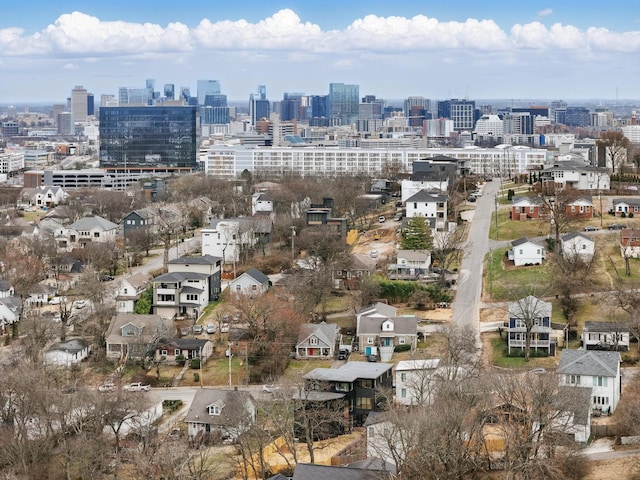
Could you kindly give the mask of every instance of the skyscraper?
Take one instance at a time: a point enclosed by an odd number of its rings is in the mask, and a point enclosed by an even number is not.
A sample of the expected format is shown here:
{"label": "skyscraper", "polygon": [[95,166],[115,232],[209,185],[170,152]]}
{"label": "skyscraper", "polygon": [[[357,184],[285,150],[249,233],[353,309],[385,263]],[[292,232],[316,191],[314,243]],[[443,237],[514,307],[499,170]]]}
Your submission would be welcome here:
{"label": "skyscraper", "polygon": [[92,93],[88,93],[87,96],[87,115],[89,116],[93,116],[95,112],[94,96]]}
{"label": "skyscraper", "polygon": [[56,119],[57,121],[57,130],[58,134],[63,135],[75,135],[75,124],[72,112],[62,112],[57,115]]}
{"label": "skyscraper", "polygon": [[220,83],[218,80],[197,80],[197,91],[198,105],[205,105],[205,98],[210,95],[220,95],[221,92]]}
{"label": "skyscraper", "polygon": [[349,125],[358,121],[359,95],[359,86],[350,84],[338,83],[331,83],[329,86],[329,102],[330,116],[339,119],[342,125]]}
{"label": "skyscraper", "polygon": [[88,102],[88,94],[86,89],[82,86],[75,86],[71,92],[71,111],[73,114],[75,121],[80,122],[87,122]]}
{"label": "skyscraper", "polygon": [[479,113],[475,108],[475,101],[452,99],[451,100],[439,101],[438,104],[438,117],[451,119],[454,123],[454,130],[458,131],[463,130],[473,130],[475,123],[479,117]]}
{"label": "skyscraper", "polygon": [[256,122],[264,118],[268,119],[271,113],[270,104],[267,99],[266,86],[262,85],[258,85],[258,92],[250,94],[249,105],[249,112],[251,120],[251,124],[255,127]]}
{"label": "skyscraper", "polygon": [[100,121],[100,167],[142,166],[147,167],[182,167],[197,168],[197,141],[196,108],[184,106],[120,106],[101,108],[99,113]]}
{"label": "skyscraper", "polygon": [[175,85],[173,84],[164,84],[164,98],[165,96],[167,100],[174,100],[175,96]]}

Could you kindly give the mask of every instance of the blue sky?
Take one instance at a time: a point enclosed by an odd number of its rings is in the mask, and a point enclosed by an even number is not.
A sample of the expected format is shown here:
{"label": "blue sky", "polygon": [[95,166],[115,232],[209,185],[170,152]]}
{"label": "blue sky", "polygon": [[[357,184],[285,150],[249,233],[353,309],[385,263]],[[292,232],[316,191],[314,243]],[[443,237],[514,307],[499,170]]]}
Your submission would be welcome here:
{"label": "blue sky", "polygon": [[640,98],[640,3],[636,0],[579,1],[457,0],[337,1],[208,1],[170,2],[162,0],[60,1],[26,1],[5,3],[0,19],[0,102],[39,101],[64,101],[74,85],[83,85],[98,98],[100,94],[116,94],[119,86],[143,87],[145,78],[155,78],[157,87],[165,83],[191,87],[194,94],[197,79],[218,79],[230,100],[245,100],[258,84],[265,84],[270,100],[280,99],[286,91],[327,94],[329,82],[359,83],[360,93],[395,99],[417,94],[430,98],[615,98]]}

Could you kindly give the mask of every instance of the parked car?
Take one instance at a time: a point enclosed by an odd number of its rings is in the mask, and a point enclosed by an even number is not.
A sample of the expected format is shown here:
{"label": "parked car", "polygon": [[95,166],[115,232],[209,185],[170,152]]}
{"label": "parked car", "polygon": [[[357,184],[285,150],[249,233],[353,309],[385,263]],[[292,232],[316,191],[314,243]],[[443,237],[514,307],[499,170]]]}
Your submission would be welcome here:
{"label": "parked car", "polygon": [[367,361],[370,362],[377,362],[378,360],[377,356],[375,355],[371,355],[367,356]]}
{"label": "parked car", "polygon": [[150,385],[144,385],[140,382],[136,382],[125,386],[124,387],[123,389],[128,392],[150,391]]}
{"label": "parked car", "polygon": [[379,216],[378,221],[380,223],[384,223],[386,220],[385,216]]}
{"label": "parked car", "polygon": [[78,300],[74,303],[74,307],[77,309],[81,309],[85,307],[86,305],[86,301],[84,300]]}
{"label": "parked car", "polygon": [[377,258],[379,254],[378,250],[371,250],[370,254],[371,258]]}
{"label": "parked car", "polygon": [[182,337],[190,335],[192,332],[192,331],[191,327],[187,327],[189,326],[180,328],[180,334]]}
{"label": "parked car", "polygon": [[229,331],[229,323],[222,323],[220,327],[220,332],[223,333],[228,333]]}
{"label": "parked car", "polygon": [[346,349],[340,349],[338,355],[338,360],[345,360],[347,359],[349,355],[349,351]]}
{"label": "parked car", "polygon": [[277,391],[280,387],[276,385],[272,384],[266,384],[262,386],[262,391],[266,393],[273,393]]}
{"label": "parked car", "polygon": [[207,325],[206,329],[206,333],[208,334],[212,334],[216,333],[216,329],[217,330],[215,325],[210,323],[210,324]]}
{"label": "parked car", "polygon": [[192,327],[192,329],[193,333],[197,335],[203,333],[203,326],[201,325],[197,325],[197,324]]}
{"label": "parked car", "polygon": [[101,282],[105,282],[112,281],[114,280],[114,276],[104,274],[106,275],[101,275],[99,279]]}
{"label": "parked car", "polygon": [[615,223],[614,224],[610,224],[607,228],[610,230],[620,230],[625,228],[625,226],[621,224]]}
{"label": "parked car", "polygon": [[62,302],[64,301],[66,304],[66,297],[54,296],[56,297],[51,298],[48,303],[51,305],[58,305]]}
{"label": "parked car", "polygon": [[62,316],[60,312],[56,312],[53,317],[52,321],[55,323],[58,323],[62,321]]}
{"label": "parked car", "polygon": [[470,196],[468,199],[469,202],[473,203],[477,201],[477,198],[474,196]]}
{"label": "parked car", "polygon": [[111,392],[115,390],[115,385],[111,382],[105,382],[105,383],[99,386],[98,386],[97,390],[102,393]]}
{"label": "parked car", "polygon": [[590,225],[585,227],[584,226],[584,231],[589,232],[593,231],[597,231],[599,230],[598,227]]}

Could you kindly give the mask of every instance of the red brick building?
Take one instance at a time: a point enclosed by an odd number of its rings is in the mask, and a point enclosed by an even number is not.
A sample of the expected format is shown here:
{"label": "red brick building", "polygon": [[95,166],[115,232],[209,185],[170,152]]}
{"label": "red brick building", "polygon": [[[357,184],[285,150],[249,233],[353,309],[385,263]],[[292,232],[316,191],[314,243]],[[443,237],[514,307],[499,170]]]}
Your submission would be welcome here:
{"label": "red brick building", "polygon": [[545,212],[545,208],[544,201],[538,197],[512,197],[512,207],[510,217],[513,220],[524,220],[541,218]]}

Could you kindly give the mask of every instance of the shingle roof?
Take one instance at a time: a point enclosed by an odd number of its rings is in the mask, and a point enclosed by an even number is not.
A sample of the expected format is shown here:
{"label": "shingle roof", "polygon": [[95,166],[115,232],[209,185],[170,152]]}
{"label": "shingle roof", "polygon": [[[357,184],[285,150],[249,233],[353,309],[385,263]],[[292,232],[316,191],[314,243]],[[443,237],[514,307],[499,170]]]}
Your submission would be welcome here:
{"label": "shingle roof", "polygon": [[562,242],[566,242],[579,237],[589,241],[593,243],[594,241],[592,238],[585,234],[581,232],[571,232],[561,236],[560,238]]}
{"label": "shingle roof", "polygon": [[258,282],[263,285],[268,283],[269,279],[265,274],[254,268],[249,269],[245,274],[251,277]]}
{"label": "shingle roof", "polygon": [[336,336],[339,328],[337,324],[328,324],[323,322],[319,324],[305,324],[301,325],[300,332],[298,339],[298,346],[307,340],[311,335],[315,335],[320,340],[327,346],[334,346],[336,342]]}
{"label": "shingle roof", "polygon": [[511,243],[511,246],[514,247],[527,243],[531,243],[535,245],[539,245],[538,243],[526,237],[522,237],[522,238],[515,240],[514,239]]}
{"label": "shingle roof", "polygon": [[392,321],[394,325],[393,333],[397,335],[417,335],[417,317],[413,316],[411,317],[393,317],[389,318],[371,317],[362,317],[360,321],[359,331],[357,333],[358,335],[369,334],[380,334],[382,331],[382,324],[388,320]]}
{"label": "shingle roof", "polygon": [[[185,422],[191,422],[214,425],[225,427],[230,426],[236,426],[247,420],[246,402],[253,401],[251,394],[244,391],[226,390],[211,388],[203,388],[197,390],[188,412],[185,417]],[[210,415],[206,408],[214,403],[222,406],[220,415]]]}
{"label": "shingle roof", "polygon": [[544,204],[544,202],[541,198],[533,196],[516,196],[512,197],[512,205],[515,205],[519,203],[522,203],[538,205],[540,206]]}
{"label": "shingle roof", "polygon": [[621,359],[619,352],[588,350],[577,350],[565,349],[562,350],[558,373],[563,374],[569,374],[599,376],[614,377],[618,375]]}
{"label": "shingle roof", "polygon": [[619,199],[614,199],[613,201],[613,205],[624,204],[632,205],[636,206],[640,206],[640,198],[621,198]]}
{"label": "shingle roof", "polygon": [[448,200],[448,195],[444,194],[434,194],[430,193],[423,189],[419,191],[412,196],[408,198],[405,203],[414,202],[425,202],[429,203],[434,202],[443,202]]}
{"label": "shingle roof", "polygon": [[422,261],[430,259],[431,252],[427,250],[398,250],[397,254],[397,258],[404,258],[408,260],[417,261]]}
{"label": "shingle roof", "polygon": [[397,315],[397,308],[381,302],[376,303],[363,308],[357,312],[357,315],[368,316],[377,315],[379,316],[392,317]]}
{"label": "shingle roof", "polygon": [[210,340],[206,339],[190,338],[163,338],[158,341],[158,346],[174,346],[186,350],[198,350],[205,347],[207,343],[210,343]]}
{"label": "shingle roof", "polygon": [[520,318],[526,315],[535,315],[536,318],[545,317],[551,317],[552,311],[552,304],[531,295],[515,301],[509,302],[508,311],[509,318]]}
{"label": "shingle roof", "polygon": [[119,226],[102,217],[98,216],[87,216],[80,219],[69,226],[70,229],[78,230],[79,231],[90,230],[97,227],[101,228],[105,231],[116,229]]}
{"label": "shingle roof", "polygon": [[163,274],[153,279],[154,283],[161,282],[181,282],[188,279],[191,280],[202,280],[208,278],[209,276],[203,273],[193,272],[171,272],[169,273]]}
{"label": "shingle roof", "polygon": [[323,381],[352,382],[358,379],[375,379],[391,369],[394,365],[385,363],[375,363],[354,361],[350,361],[338,368],[317,368],[304,375],[304,379],[313,379]]}
{"label": "shingle roof", "polygon": [[297,463],[294,473],[293,480],[325,480],[329,479],[334,480],[371,480],[372,478],[381,479],[385,479],[389,478],[389,472],[376,470],[322,465]]}
{"label": "shingle roof", "polygon": [[70,338],[65,341],[57,343],[53,345],[49,348],[49,351],[63,351],[69,353],[76,353],[85,349],[91,344],[82,338]]}
{"label": "shingle roof", "polygon": [[584,332],[629,332],[629,328],[622,324],[615,322],[586,321],[584,325]]}
{"label": "shingle roof", "polygon": [[187,264],[210,265],[214,265],[216,262],[221,261],[221,257],[217,257],[207,254],[200,256],[183,256],[169,261],[168,264],[179,264],[183,265]]}

